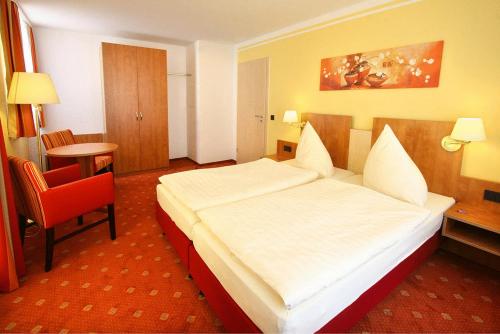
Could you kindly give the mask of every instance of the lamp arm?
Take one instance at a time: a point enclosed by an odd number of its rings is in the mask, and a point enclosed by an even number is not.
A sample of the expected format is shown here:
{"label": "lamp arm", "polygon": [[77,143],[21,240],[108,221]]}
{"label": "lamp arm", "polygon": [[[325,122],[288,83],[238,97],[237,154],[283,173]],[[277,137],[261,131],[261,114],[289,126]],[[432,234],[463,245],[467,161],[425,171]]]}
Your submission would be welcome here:
{"label": "lamp arm", "polygon": [[441,144],[442,148],[449,152],[454,152],[459,150],[462,146],[463,145],[471,143],[469,142],[471,141],[467,141],[455,139],[450,136],[447,136],[442,139]]}

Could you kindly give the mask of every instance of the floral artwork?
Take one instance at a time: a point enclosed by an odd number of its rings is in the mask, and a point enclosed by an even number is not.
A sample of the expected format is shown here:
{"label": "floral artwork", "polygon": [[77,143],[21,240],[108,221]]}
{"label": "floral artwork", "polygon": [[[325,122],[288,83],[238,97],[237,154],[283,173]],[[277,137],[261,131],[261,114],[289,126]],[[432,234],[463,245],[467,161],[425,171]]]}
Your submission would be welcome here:
{"label": "floral artwork", "polygon": [[444,40],[408,46],[354,54],[338,57],[321,59],[320,90],[372,89],[377,88],[416,88],[439,87],[439,81],[442,55]]}

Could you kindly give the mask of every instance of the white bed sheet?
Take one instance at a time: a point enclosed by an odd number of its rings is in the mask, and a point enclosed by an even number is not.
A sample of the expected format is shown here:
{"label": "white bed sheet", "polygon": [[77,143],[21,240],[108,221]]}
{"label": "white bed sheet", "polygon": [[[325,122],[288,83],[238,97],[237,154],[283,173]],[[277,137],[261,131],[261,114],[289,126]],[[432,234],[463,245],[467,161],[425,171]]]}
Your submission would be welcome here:
{"label": "white bed sheet", "polygon": [[194,228],[194,246],[199,254],[227,291],[237,303],[260,329],[266,332],[300,333],[317,331],[353,302],[365,291],[417,249],[440,228],[444,212],[453,205],[454,199],[445,196],[429,193],[425,208],[429,209],[431,213],[424,222],[420,224],[412,234],[380,253],[369,261],[335,283],[307,300],[290,309],[285,306],[281,297],[262,280],[238,260],[235,256],[231,255],[226,247],[202,224],[197,224]]}
{"label": "white bed sheet", "polygon": [[[167,213],[183,233],[192,241],[192,231],[195,223],[199,222],[199,218],[196,213],[196,212],[186,206],[174,196],[172,192],[167,187],[160,183],[156,186],[157,192],[157,199],[162,209]],[[335,173],[331,177],[332,179],[341,180],[353,176],[354,172],[339,168],[335,168]],[[294,159],[280,162],[294,166]]]}

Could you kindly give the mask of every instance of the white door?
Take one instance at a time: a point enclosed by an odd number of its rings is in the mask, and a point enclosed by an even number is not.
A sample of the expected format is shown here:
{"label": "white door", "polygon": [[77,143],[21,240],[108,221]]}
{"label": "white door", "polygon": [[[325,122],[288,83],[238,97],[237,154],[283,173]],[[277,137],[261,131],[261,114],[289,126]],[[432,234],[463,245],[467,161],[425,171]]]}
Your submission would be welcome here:
{"label": "white door", "polygon": [[238,84],[237,107],[237,162],[242,163],[259,159],[265,155],[268,95],[268,58],[263,58],[238,64]]}

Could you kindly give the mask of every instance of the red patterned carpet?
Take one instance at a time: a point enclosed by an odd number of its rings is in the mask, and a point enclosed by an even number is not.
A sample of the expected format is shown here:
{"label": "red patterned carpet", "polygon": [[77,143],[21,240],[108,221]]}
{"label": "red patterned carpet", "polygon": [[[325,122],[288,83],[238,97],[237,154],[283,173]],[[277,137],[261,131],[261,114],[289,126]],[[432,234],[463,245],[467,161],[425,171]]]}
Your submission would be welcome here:
{"label": "red patterned carpet", "polygon": [[[116,178],[117,239],[113,243],[109,238],[107,225],[102,225],[55,246],[53,270],[46,274],[43,270],[43,243],[40,234],[32,230],[24,248],[26,257],[28,275],[22,279],[21,287],[12,293],[0,295],[0,332],[213,332],[221,332],[223,328],[203,298],[199,298],[196,286],[186,278],[187,273],[161,232],[154,215],[155,188],[158,178],[165,170]],[[437,252],[352,329],[357,332],[500,332],[500,278],[498,273],[444,252]],[[184,161],[175,161],[168,173],[194,168],[194,164]],[[76,222],[69,222],[58,230],[65,233],[76,226]]]}

